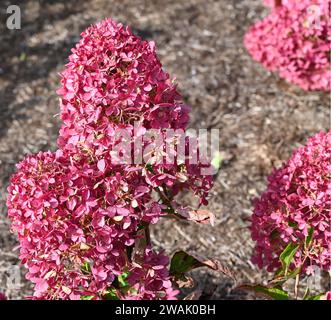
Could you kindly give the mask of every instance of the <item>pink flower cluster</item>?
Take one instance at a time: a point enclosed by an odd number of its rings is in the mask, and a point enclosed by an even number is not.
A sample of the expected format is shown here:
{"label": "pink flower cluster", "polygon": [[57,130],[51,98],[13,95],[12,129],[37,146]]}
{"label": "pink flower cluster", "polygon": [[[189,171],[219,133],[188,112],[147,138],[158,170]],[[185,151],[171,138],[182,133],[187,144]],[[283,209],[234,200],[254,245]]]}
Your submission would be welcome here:
{"label": "pink flower cluster", "polygon": [[266,0],[266,4],[273,7],[272,12],[264,19],[256,23],[247,33],[244,40],[246,48],[255,60],[263,64],[268,70],[278,72],[281,77],[305,90],[311,90],[330,91],[331,87],[331,67],[330,63],[331,39],[330,0],[304,0],[300,1],[294,0],[290,0],[274,1]]}
{"label": "pink flower cluster", "polygon": [[168,271],[166,267],[169,263],[169,258],[161,253],[157,255],[149,248],[146,249],[141,258],[141,264],[135,264],[130,271],[130,276],[126,279],[131,286],[130,292],[124,296],[125,299],[130,300],[146,300],[165,299],[171,300],[175,299],[178,292],[172,289],[172,284],[170,280],[165,280],[168,276]]}
{"label": "pink flower cluster", "polygon": [[[58,92],[61,96],[61,118],[63,122],[58,141],[59,149],[56,153],[47,152],[27,157],[17,166],[18,170],[11,181],[7,203],[13,230],[18,233],[21,248],[20,259],[28,270],[27,278],[35,284],[34,299],[78,299],[83,298],[100,299],[110,296],[122,299],[174,299],[178,292],[172,288],[167,267],[169,260],[162,254],[156,254],[148,245],[143,253],[132,256],[139,238],[139,230],[144,230],[150,223],[154,224],[167,212],[169,204],[154,198],[153,192],[162,190],[163,198],[176,195],[180,190],[191,188],[200,198],[200,203],[204,203],[213,178],[200,175],[201,164],[190,165],[186,162],[179,164],[116,164],[112,158],[112,150],[122,142],[116,135],[116,129],[134,130],[134,123],[138,122],[140,135],[144,134],[147,129],[157,129],[161,136],[164,128],[185,128],[188,122],[188,107],[183,103],[175,85],[164,71],[156,55],[154,43],[140,40],[127,28],[108,19],[83,31],[81,40],[73,50],[62,76],[62,87]],[[127,288],[118,287],[118,278],[127,273]]]}
{"label": "pink flower cluster", "polygon": [[[61,98],[61,118],[63,122],[58,142],[60,147],[76,157],[89,156],[92,162],[98,162],[100,171],[114,170],[114,166],[119,160],[119,154],[130,163],[137,151],[133,147],[140,138],[150,129],[154,129],[154,137],[163,136],[163,129],[186,129],[189,119],[189,107],[184,104],[174,82],[169,80],[169,75],[164,71],[155,51],[155,46],[153,42],[142,41],[131,33],[129,29],[108,19],[88,29],[82,33],[82,39],[72,51],[66,68],[62,74],[61,88],[57,91]],[[200,169],[205,166],[201,163],[192,166],[187,160],[184,165],[176,162],[170,164],[154,161],[153,170],[145,170],[141,173],[146,176],[147,185],[155,187],[165,185],[172,188],[174,195],[181,189],[188,188],[201,197],[201,203],[207,204],[206,198],[212,182],[211,177],[200,176]],[[164,152],[158,149],[151,136],[150,142],[146,139],[142,142],[144,149],[149,149],[156,154]],[[142,170],[140,166],[122,166],[120,170],[124,174],[133,170]],[[118,129],[125,131],[126,135],[118,134]],[[132,143],[132,149],[127,148],[128,143]],[[114,155],[113,150],[119,151]]]}
{"label": "pink flower cluster", "polygon": [[[331,268],[331,232],[330,228],[331,212],[331,131],[326,133],[322,132],[309,139],[306,145],[298,149],[283,167],[274,171],[268,179],[269,183],[267,189],[260,198],[256,200],[251,227],[252,238],[256,243],[254,254],[252,260],[261,268],[265,266],[271,271],[280,267],[279,255],[289,243],[301,245],[293,258],[295,266],[303,266],[302,271],[310,274],[315,267],[327,270]],[[311,231],[313,236],[310,244],[308,241]]]}

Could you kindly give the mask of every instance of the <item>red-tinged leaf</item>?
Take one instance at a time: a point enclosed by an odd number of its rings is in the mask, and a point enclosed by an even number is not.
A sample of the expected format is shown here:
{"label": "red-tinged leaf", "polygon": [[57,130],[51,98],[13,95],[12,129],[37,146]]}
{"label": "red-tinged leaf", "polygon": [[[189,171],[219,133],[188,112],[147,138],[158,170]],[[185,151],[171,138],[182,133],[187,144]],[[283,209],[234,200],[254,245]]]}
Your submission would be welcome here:
{"label": "red-tinged leaf", "polygon": [[171,261],[170,269],[170,273],[177,278],[182,278],[183,274],[197,268],[202,267],[207,267],[215,271],[220,272],[224,274],[234,280],[236,279],[229,269],[221,264],[219,260],[213,259],[206,259],[193,254],[190,254],[183,251],[177,251],[174,255]]}
{"label": "red-tinged leaf", "polygon": [[[228,267],[223,265],[219,260],[211,260],[209,261],[213,261],[214,267],[213,271],[214,270],[223,274],[229,278],[230,278],[235,282],[237,281],[235,276],[232,272]],[[206,266],[208,266],[207,264],[206,262]]]}
{"label": "red-tinged leaf", "polygon": [[195,210],[193,210],[189,208],[184,208],[180,207],[182,208],[176,208],[176,213],[178,213],[181,217],[190,221],[193,221],[197,223],[205,224],[209,224],[213,226],[215,225],[215,215],[211,212],[208,210],[201,209]]}
{"label": "red-tinged leaf", "polygon": [[179,278],[175,278],[174,281],[178,287],[179,288],[193,288],[195,286],[195,282],[193,278],[189,276],[183,275],[183,276]]}
{"label": "red-tinged leaf", "polygon": [[209,224],[213,226],[215,225],[215,215],[211,212],[207,210],[191,210],[193,211],[189,211],[189,220],[196,221],[194,222],[205,224]]}

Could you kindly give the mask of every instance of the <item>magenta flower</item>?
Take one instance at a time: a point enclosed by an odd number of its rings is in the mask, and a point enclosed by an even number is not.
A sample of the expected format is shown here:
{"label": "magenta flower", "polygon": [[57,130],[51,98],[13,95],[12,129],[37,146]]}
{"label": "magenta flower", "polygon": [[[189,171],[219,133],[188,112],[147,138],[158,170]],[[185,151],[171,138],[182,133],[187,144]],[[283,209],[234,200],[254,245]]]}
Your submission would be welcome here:
{"label": "magenta flower", "polygon": [[[90,161],[97,162],[99,171],[104,173],[110,164],[115,164],[118,155],[114,155],[114,149],[128,160],[128,165],[118,167],[118,171],[126,172],[139,169],[146,178],[146,183],[154,188],[163,184],[175,190],[188,188],[201,198],[201,204],[207,204],[207,195],[212,183],[212,177],[200,173],[203,166],[200,162],[195,165],[185,165],[188,171],[185,183],[180,180],[177,174],[184,169],[175,163],[168,165],[161,162],[153,166],[153,171],[144,173],[144,165],[130,165],[133,157],[136,153],[133,143],[137,137],[133,137],[134,125],[138,125],[142,133],[149,129],[154,129],[159,137],[165,136],[161,129],[169,128],[174,129],[185,129],[188,123],[190,108],[183,103],[182,98],[173,82],[169,80],[169,75],[164,71],[156,54],[155,43],[143,41],[126,28],[108,19],[82,32],[82,38],[73,50],[66,68],[62,73],[61,87],[58,91],[61,97],[61,116],[63,123],[58,141],[61,149],[69,152],[75,158],[90,156]],[[142,144],[145,151],[148,147],[156,153],[163,151],[153,147],[153,142],[144,140]],[[120,129],[126,132],[129,137],[118,137],[115,132]],[[119,149],[119,144],[126,142],[125,147]],[[154,164],[151,160],[146,162]]]}
{"label": "magenta flower", "polygon": [[[158,156],[164,152],[150,141],[142,141],[143,146],[149,146],[150,156],[147,163],[126,163],[114,161],[114,149],[119,149],[117,156],[136,154],[131,145],[138,138],[132,134],[138,121],[139,138],[149,129],[155,129],[157,136],[162,137],[166,128],[185,129],[189,119],[189,108],[183,103],[175,85],[164,71],[156,55],[154,43],[139,40],[129,29],[108,19],[82,32],[82,39],[72,51],[68,64],[62,74],[61,87],[58,92],[61,96],[61,117],[63,122],[58,141],[59,149],[56,153],[46,152],[26,157],[17,167],[17,173],[12,177],[7,202],[9,218],[12,222],[12,229],[17,232],[20,244],[20,259],[28,270],[27,278],[35,284],[33,299],[102,299],[106,298],[137,299],[174,299],[178,292],[173,290],[167,267],[169,260],[162,254],[155,253],[148,247],[142,255],[131,256],[139,239],[138,232],[150,224],[154,224],[169,210],[170,200],[166,198],[170,192],[173,197],[180,191],[190,189],[199,197],[201,204],[206,204],[208,192],[212,185],[212,176],[203,176],[199,170],[209,165],[199,162],[191,165],[187,159],[181,164],[158,161]],[[119,287],[119,278],[127,273],[130,288]],[[163,190],[163,198],[157,202],[151,194]],[[119,130],[129,133],[129,137],[116,135]],[[125,141],[130,148],[121,147]],[[185,155],[188,146],[184,140]]]}
{"label": "magenta flower", "polygon": [[131,286],[131,292],[126,297],[127,300],[134,300],[138,299],[145,300],[153,300],[157,299],[166,300],[176,300],[176,297],[180,291],[172,289],[172,285],[167,267],[169,263],[169,258],[161,253],[157,254],[148,247],[141,258],[141,263],[135,263],[130,271],[130,275],[127,280]]}
{"label": "magenta flower", "polygon": [[[331,131],[325,133],[321,132],[308,140],[306,146],[299,148],[282,168],[275,170],[268,179],[269,184],[267,189],[260,198],[255,200],[255,204],[251,227],[252,237],[256,244],[252,260],[261,268],[265,266],[271,271],[280,267],[279,255],[290,242],[301,245],[294,258],[294,265],[299,266],[303,265],[303,270],[311,274],[314,266],[328,271],[331,266],[331,235],[330,228],[331,210],[331,182],[330,178],[331,166]],[[312,243],[308,248],[305,244],[311,229],[312,231]]]}
{"label": "magenta flower", "polygon": [[278,72],[281,77],[305,90],[314,90],[329,91],[331,88],[331,69],[329,55],[331,48],[330,40],[331,38],[331,23],[329,17],[330,0],[317,0],[312,3],[311,0],[296,1],[294,0],[266,1],[267,4],[273,6],[272,12],[264,19],[258,22],[249,30],[245,36],[245,46],[254,59],[262,64],[267,70]]}
{"label": "magenta flower", "polygon": [[134,34],[127,28],[108,19],[83,31],[81,40],[72,51],[68,64],[62,74],[61,87],[58,92],[62,98],[61,103],[61,116],[63,123],[60,134],[59,143],[61,147],[69,148],[90,149],[99,155],[107,152],[109,146],[112,130],[120,124],[131,128],[134,121],[139,121],[147,128],[185,128],[188,122],[188,109],[183,102],[174,83],[169,80],[169,75],[162,70],[162,66],[156,55],[154,42],[143,41]]}

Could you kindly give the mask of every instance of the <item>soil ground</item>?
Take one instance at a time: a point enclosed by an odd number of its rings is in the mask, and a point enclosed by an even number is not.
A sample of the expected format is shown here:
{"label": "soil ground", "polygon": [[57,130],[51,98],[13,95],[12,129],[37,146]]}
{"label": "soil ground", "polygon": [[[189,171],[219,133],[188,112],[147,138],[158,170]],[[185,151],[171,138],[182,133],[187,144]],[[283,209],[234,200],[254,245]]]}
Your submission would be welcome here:
{"label": "soil ground", "polygon": [[[16,290],[6,289],[6,277],[18,264],[15,236],[9,232],[9,223],[6,217],[5,192],[10,176],[15,171],[15,164],[27,154],[45,150],[55,150],[59,126],[57,89],[59,85],[58,74],[63,68],[70,50],[78,40],[80,33],[85,27],[106,17],[110,17],[127,25],[143,38],[156,41],[159,56],[165,68],[178,82],[185,99],[193,107],[191,128],[220,128],[220,143],[223,162],[212,192],[209,207],[218,217],[214,227],[179,222],[165,221],[153,230],[152,238],[156,246],[165,248],[169,253],[181,248],[219,259],[235,273],[239,283],[259,281],[268,277],[266,273],[259,270],[249,261],[253,246],[248,228],[251,211],[251,200],[265,189],[267,176],[274,166],[278,166],[299,146],[310,136],[321,130],[328,130],[330,123],[330,104],[328,94],[307,93],[281,80],[274,74],[268,72],[252,60],[243,47],[243,36],[250,24],[268,13],[261,0],[103,0],[15,1],[22,11],[22,30],[6,30],[6,9],[11,1],[0,0],[0,214],[0,291],[5,291],[12,298],[21,298],[32,293],[31,287],[24,279],[25,269],[21,268],[22,277]],[[204,291],[213,291],[213,299],[244,299],[253,298],[233,289],[235,285],[225,277],[208,272],[199,271],[195,275]],[[317,276],[316,288],[320,289],[320,281]],[[191,201],[187,194],[184,201]]]}

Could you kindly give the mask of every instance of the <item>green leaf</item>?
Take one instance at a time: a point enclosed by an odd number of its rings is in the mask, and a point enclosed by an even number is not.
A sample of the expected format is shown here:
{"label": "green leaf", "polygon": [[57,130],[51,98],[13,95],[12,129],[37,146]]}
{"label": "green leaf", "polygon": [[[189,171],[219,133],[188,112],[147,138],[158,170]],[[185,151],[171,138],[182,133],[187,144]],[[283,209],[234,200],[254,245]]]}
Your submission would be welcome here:
{"label": "green leaf", "polygon": [[138,230],[144,230],[145,229],[145,225],[144,224],[140,224],[139,226],[138,224]]}
{"label": "green leaf", "polygon": [[274,278],[278,278],[283,276],[283,270],[284,269],[281,268],[277,269],[275,273]]}
{"label": "green leaf", "polygon": [[275,275],[274,279],[272,279],[268,284],[279,285],[277,286],[282,285],[288,280],[292,278],[294,278],[299,274],[301,270],[301,266],[289,271],[285,276],[282,268],[279,273],[279,269],[278,271]]}
{"label": "green leaf", "polygon": [[272,299],[277,300],[289,300],[289,296],[287,292],[285,291],[280,287],[275,287],[269,288],[264,286],[258,285],[252,286],[248,285],[244,285],[244,286],[239,287],[239,289],[247,290],[256,292],[257,293]]}
{"label": "green leaf", "polygon": [[120,287],[124,287],[128,286],[128,282],[126,280],[129,274],[128,272],[124,272],[122,275],[118,276],[118,280]]}
{"label": "green leaf", "polygon": [[85,261],[81,268],[81,269],[83,272],[83,273],[87,274],[85,273],[89,273],[91,272],[91,268],[89,262]]}
{"label": "green leaf", "polygon": [[134,288],[130,288],[130,289],[126,291],[131,293],[129,294],[136,295],[138,294],[138,290]]}
{"label": "green leaf", "polygon": [[295,254],[299,248],[300,246],[299,244],[297,245],[290,243],[284,250],[281,254],[280,257],[280,261],[281,261],[285,276],[287,275],[289,267],[293,259]]}
{"label": "green leaf", "polygon": [[146,166],[145,166],[147,171],[152,172],[150,173],[154,173],[154,169],[152,165],[150,164],[146,164]]}
{"label": "green leaf", "polygon": [[115,288],[111,288],[107,290],[105,294],[105,298],[108,300],[119,300],[118,296],[117,295],[117,290]]}
{"label": "green leaf", "polygon": [[81,296],[80,299],[83,300],[91,300],[95,297],[93,296]]}
{"label": "green leaf", "polygon": [[294,269],[287,273],[286,278],[286,280],[288,280],[292,278],[294,278],[299,274],[301,270],[301,266],[299,267],[298,267]]}
{"label": "green leaf", "polygon": [[310,290],[308,286],[307,285],[303,298],[303,300],[307,300],[309,298]]}
{"label": "green leaf", "polygon": [[295,228],[299,225],[297,224],[299,223],[291,221],[287,223],[289,224],[288,225],[293,228]]}
{"label": "green leaf", "polygon": [[182,276],[180,275],[200,266],[200,262],[197,260],[192,256],[183,251],[179,251],[174,254],[174,255],[171,261],[170,270],[170,274],[178,276]]}
{"label": "green leaf", "polygon": [[323,293],[321,294],[316,295],[312,296],[309,296],[304,299],[306,300],[321,300],[321,299],[325,294]]}
{"label": "green leaf", "polygon": [[229,268],[221,264],[221,262],[215,259],[207,259],[191,254],[187,253],[183,251],[177,251],[174,255],[171,261],[170,268],[170,274],[176,278],[179,279],[187,272],[200,267],[206,267],[215,271],[220,272],[232,279],[235,280],[235,278]]}
{"label": "green leaf", "polygon": [[309,230],[308,235],[305,240],[305,248],[309,248],[310,244],[312,243],[314,231],[313,227],[312,226]]}
{"label": "green leaf", "polygon": [[276,229],[272,231],[270,235],[270,239],[273,240],[279,237],[279,233],[280,234],[278,230],[277,231]]}

